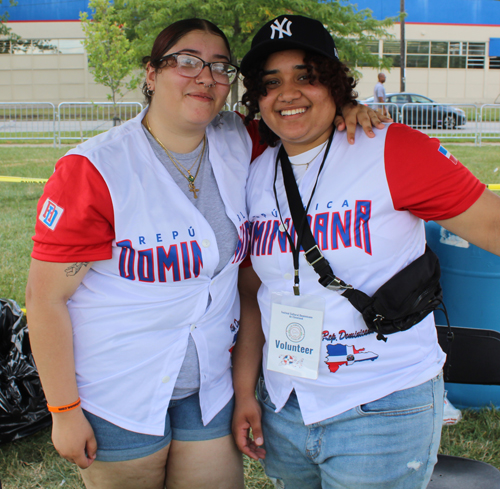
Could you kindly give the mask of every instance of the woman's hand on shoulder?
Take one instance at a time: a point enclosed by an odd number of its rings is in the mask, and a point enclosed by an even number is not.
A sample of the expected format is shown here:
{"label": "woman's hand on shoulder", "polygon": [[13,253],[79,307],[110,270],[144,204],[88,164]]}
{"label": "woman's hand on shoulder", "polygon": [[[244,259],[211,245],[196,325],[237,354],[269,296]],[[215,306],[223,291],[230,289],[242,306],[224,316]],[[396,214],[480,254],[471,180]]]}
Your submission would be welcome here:
{"label": "woman's hand on shoulder", "polygon": [[[243,399],[236,399],[235,407],[233,415],[232,425],[233,437],[238,448],[242,453],[255,460],[264,459],[266,451],[262,446],[264,442],[261,424],[261,408],[255,396]],[[253,432],[250,434],[250,429]]]}
{"label": "woman's hand on shoulder", "polygon": [[334,124],[339,131],[347,130],[347,137],[349,144],[354,144],[355,140],[355,133],[357,124],[361,125],[367,136],[371,138],[376,137],[373,131],[373,127],[380,129],[384,128],[384,122],[392,122],[391,118],[386,116],[381,113],[376,111],[369,107],[358,103],[357,105],[348,104],[342,107],[342,115],[337,115],[334,120]]}
{"label": "woman's hand on shoulder", "polygon": [[55,448],[62,457],[75,464],[82,469],[88,468],[95,460],[97,448],[97,443],[92,429],[81,408],[70,411],[53,415],[52,440]]}

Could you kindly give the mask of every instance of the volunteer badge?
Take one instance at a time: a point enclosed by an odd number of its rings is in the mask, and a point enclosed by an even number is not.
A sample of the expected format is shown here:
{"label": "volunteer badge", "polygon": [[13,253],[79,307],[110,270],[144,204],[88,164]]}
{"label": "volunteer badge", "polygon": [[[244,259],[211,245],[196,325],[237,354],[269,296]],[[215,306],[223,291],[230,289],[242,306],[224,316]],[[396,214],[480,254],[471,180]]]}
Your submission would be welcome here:
{"label": "volunteer badge", "polygon": [[65,209],[59,206],[49,198],[48,198],[43,205],[41,212],[38,218],[44,224],[50,229],[53,230],[55,229],[60,218]]}
{"label": "volunteer badge", "polygon": [[293,376],[312,379],[316,379],[318,375],[323,317],[323,311],[321,310],[299,307],[273,302],[272,306],[268,345],[267,369]]}

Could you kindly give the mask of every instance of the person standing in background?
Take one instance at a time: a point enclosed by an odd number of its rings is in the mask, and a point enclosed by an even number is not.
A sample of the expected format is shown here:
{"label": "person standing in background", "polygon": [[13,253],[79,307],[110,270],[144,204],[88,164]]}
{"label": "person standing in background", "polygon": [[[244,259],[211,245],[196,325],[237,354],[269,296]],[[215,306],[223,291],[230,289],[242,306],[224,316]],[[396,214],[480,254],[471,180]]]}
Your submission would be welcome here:
{"label": "person standing in background", "polygon": [[[386,77],[384,73],[378,73],[378,81],[374,88],[374,103],[378,104],[381,103],[385,103],[386,99],[386,94],[385,89],[383,85],[386,81]],[[375,110],[379,109],[384,115],[388,115],[387,108],[384,106],[374,105],[373,108]]]}

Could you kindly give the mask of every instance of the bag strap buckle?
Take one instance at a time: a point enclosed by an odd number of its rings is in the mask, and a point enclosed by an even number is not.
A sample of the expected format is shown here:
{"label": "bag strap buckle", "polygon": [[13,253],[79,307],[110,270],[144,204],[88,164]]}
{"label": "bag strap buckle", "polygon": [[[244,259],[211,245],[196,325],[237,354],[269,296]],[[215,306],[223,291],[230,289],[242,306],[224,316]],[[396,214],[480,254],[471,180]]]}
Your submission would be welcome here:
{"label": "bag strap buckle", "polygon": [[[324,259],[324,256],[319,248],[316,243],[316,245],[304,252],[304,255],[306,260],[309,265],[314,267],[314,265],[323,259]],[[311,254],[311,257],[309,257],[309,254]]]}
{"label": "bag strap buckle", "polygon": [[342,290],[353,289],[352,285],[347,284],[339,278],[328,274],[322,277],[318,280],[321,285],[326,288],[333,291],[338,291]]}

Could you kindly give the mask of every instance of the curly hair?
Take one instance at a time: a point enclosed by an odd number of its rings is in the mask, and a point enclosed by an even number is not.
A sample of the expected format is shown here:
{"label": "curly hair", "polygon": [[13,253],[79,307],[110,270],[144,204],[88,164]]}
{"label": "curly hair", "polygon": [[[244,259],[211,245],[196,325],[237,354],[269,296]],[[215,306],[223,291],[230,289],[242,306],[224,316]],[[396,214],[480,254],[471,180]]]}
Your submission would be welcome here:
{"label": "curly hair", "polygon": [[[331,59],[319,54],[305,51],[304,61],[310,78],[310,83],[314,84],[316,80],[321,84],[327,87],[337,107],[337,113],[341,113],[341,108],[347,104],[357,105],[355,88],[356,80],[350,74],[349,68],[337,59]],[[249,124],[260,111],[259,104],[259,99],[267,95],[267,91],[263,82],[264,68],[267,58],[265,58],[248,72],[244,79],[245,92],[242,98],[243,105],[247,108],[248,112],[244,120],[245,126]],[[261,118],[258,125],[261,138],[261,142],[273,147],[280,139],[267,125]],[[334,118],[336,114],[332,114],[332,123]]]}
{"label": "curly hair", "polygon": [[[173,23],[160,32],[154,42],[150,56],[146,56],[141,59],[145,68],[149,65],[155,69],[155,72],[158,73],[167,65],[167,61],[160,61],[166,52],[172,48],[183,37],[193,31],[197,30],[216,35],[222,38],[230,54],[231,52],[228,40],[224,33],[214,24],[208,20],[195,18],[181,20]],[[148,91],[147,80],[143,84],[142,91],[145,97],[147,105],[151,103],[151,96]]]}

